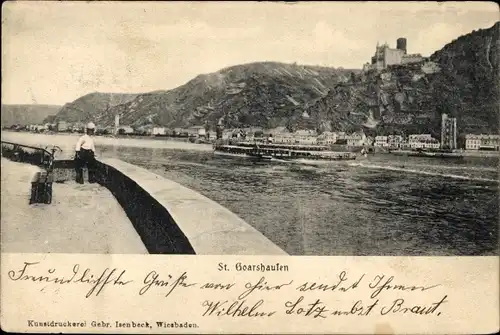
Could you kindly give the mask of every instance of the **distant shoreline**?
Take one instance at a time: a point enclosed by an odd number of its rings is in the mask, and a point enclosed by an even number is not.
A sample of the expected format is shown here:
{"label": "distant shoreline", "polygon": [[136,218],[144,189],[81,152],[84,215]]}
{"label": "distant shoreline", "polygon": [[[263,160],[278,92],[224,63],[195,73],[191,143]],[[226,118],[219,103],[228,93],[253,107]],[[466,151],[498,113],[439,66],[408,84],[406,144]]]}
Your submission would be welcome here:
{"label": "distant shoreline", "polygon": [[[162,139],[164,140],[154,139],[146,139],[136,138],[95,136],[97,154],[99,155],[101,146],[129,147],[159,149],[168,149],[187,150],[207,152],[213,150],[212,145],[208,144],[198,144],[174,140]],[[82,134],[73,134],[69,133],[61,134],[41,134],[22,132],[2,131],[1,141],[7,141],[43,148],[47,146],[57,145],[62,148],[63,152],[60,157],[70,158],[74,154],[77,138]]]}
{"label": "distant shoreline", "polygon": [[[186,138],[139,136],[111,136],[96,136],[97,145],[121,146],[126,147],[158,148],[188,150],[201,151],[213,151],[212,144],[196,143],[191,143]],[[74,133],[57,133],[49,134],[41,133],[21,132],[2,130],[2,140],[16,142],[20,144],[39,146],[43,147],[49,145],[59,145],[65,150],[74,151],[70,149],[76,142],[76,138],[82,134]],[[455,152],[466,157],[500,157],[500,151],[455,150]],[[376,152],[375,155],[389,155],[396,156],[395,154],[387,152]],[[51,142],[42,140],[36,141],[42,138],[47,139],[52,136],[55,141]],[[345,151],[350,151],[354,148],[345,147]]]}
{"label": "distant shoreline", "polygon": [[[488,151],[468,150],[457,150],[452,152],[456,154],[466,157],[500,157],[500,152],[498,151]],[[393,155],[397,155],[399,154],[397,154],[393,152],[382,153],[384,154]],[[404,154],[400,154],[398,155],[400,156],[404,156]]]}

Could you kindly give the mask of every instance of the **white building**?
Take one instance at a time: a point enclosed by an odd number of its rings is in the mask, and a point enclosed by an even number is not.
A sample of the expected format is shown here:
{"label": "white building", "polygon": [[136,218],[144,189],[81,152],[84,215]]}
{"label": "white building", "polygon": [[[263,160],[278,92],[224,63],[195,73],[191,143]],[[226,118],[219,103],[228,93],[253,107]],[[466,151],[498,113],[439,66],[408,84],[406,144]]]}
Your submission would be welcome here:
{"label": "white building", "polygon": [[337,132],[337,139],[340,140],[344,140],[348,137],[347,136],[345,132]]}
{"label": "white building", "polygon": [[317,144],[318,140],[317,134],[315,130],[299,130],[293,133],[286,132],[282,132],[274,133],[272,137],[273,137],[273,143],[294,144],[301,144],[308,145]]}
{"label": "white building", "polygon": [[317,137],[317,143],[323,145],[331,145],[336,143],[338,136],[339,135],[335,132],[330,132],[326,131],[328,132],[324,132]]}
{"label": "white building", "polygon": [[273,143],[282,143],[289,144],[294,143],[294,140],[292,135],[288,130],[286,127],[278,127],[276,128],[268,130],[273,134]]}
{"label": "white building", "polygon": [[203,137],[206,135],[206,131],[204,126],[192,126],[187,129],[188,135],[188,136],[192,136]]}
{"label": "white building", "polygon": [[352,134],[347,136],[346,137],[348,146],[362,146],[366,144],[366,139],[367,141],[366,135],[362,132],[356,132]]}
{"label": "white building", "polygon": [[465,146],[466,150],[478,150],[480,146],[481,142],[481,135],[480,135],[469,134],[465,136],[466,141]]}
{"label": "white building", "polygon": [[47,129],[49,128],[44,125],[39,125],[31,124],[33,125],[29,125],[29,130],[31,131],[35,131],[42,132],[46,130],[49,130]]}
{"label": "white building", "polygon": [[273,135],[273,139],[274,143],[292,144],[295,143],[295,140],[292,134],[290,133],[277,133]]}
{"label": "white building", "polygon": [[295,141],[295,144],[302,144],[309,145],[316,144],[317,142],[317,132],[314,130],[299,130],[293,133],[292,134],[292,135]]}
{"label": "white building", "polygon": [[413,134],[408,136],[408,142],[410,146],[411,147],[413,148],[414,146],[423,141],[424,141],[432,139],[432,135],[430,134]]}
{"label": "white building", "polygon": [[499,150],[500,144],[500,135],[482,135],[484,134],[478,135],[469,134],[465,136],[466,142],[465,146],[467,150],[478,150],[482,149],[493,150]]}
{"label": "white building", "polygon": [[166,135],[166,128],[164,127],[153,127],[152,131],[152,135]]}
{"label": "white building", "polygon": [[433,138],[431,134],[411,134],[413,135],[409,135],[409,144],[410,148],[415,149],[439,149],[440,147],[440,143],[437,139]]}
{"label": "white building", "polygon": [[376,136],[374,146],[381,147],[389,147],[389,145],[388,136]]}
{"label": "white building", "polygon": [[401,148],[403,145],[404,141],[402,136],[400,135],[389,135],[388,138],[388,146],[391,148]]}
{"label": "white building", "polygon": [[120,126],[118,129],[118,134],[132,134],[134,133],[134,129],[132,127],[128,126]]}
{"label": "white building", "polygon": [[61,132],[63,131],[67,131],[69,126],[67,122],[63,121],[59,121],[57,124],[57,131]]}

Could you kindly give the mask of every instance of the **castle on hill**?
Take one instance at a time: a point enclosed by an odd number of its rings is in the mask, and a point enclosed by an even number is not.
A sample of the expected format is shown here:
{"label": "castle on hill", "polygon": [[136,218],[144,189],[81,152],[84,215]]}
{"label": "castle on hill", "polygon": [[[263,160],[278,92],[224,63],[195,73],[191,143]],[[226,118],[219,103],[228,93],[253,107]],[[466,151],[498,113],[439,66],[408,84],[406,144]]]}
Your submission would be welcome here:
{"label": "castle on hill", "polygon": [[418,63],[423,61],[426,59],[420,54],[407,54],[407,38],[398,38],[396,42],[396,47],[395,49],[388,47],[390,46],[386,43],[380,46],[377,42],[375,54],[371,59],[371,63],[366,63],[363,67],[363,71],[376,70],[380,70],[385,69],[389,66],[396,65]]}

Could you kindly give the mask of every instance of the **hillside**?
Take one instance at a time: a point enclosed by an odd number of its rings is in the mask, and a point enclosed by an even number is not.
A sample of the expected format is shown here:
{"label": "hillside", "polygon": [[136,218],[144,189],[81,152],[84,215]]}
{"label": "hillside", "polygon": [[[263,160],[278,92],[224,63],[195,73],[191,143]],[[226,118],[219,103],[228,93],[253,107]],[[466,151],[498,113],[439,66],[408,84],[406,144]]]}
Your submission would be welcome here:
{"label": "hillside", "polygon": [[106,93],[100,93],[96,92],[85,95],[70,103],[65,104],[60,110],[54,121],[63,120],[70,122],[85,121],[93,120],[107,111],[112,107],[132,100],[138,95],[136,94]]}
{"label": "hillside", "polygon": [[388,133],[432,132],[436,137],[439,133],[441,113],[447,113],[457,117],[459,133],[498,133],[499,115],[498,109],[499,95],[498,89],[499,53],[499,22],[490,28],[473,32],[458,38],[434,53],[424,62],[417,64],[391,67],[381,72],[364,73],[359,70],[351,70],[268,62],[246,64],[230,67],[211,74],[200,75],[178,88],[135,95],[113,95],[97,93],[90,94],[64,106],[56,117],[70,121],[92,119],[100,125],[112,125],[115,113],[121,114],[121,123],[136,126],[147,124],[180,127],[208,124],[212,127],[221,120],[226,127],[258,126],[269,128],[285,126],[291,130],[300,128],[315,129],[320,131],[333,130],[355,131],[363,129],[369,134]]}
{"label": "hillside", "polygon": [[34,124],[39,124],[43,122],[46,118],[52,115],[56,115],[61,108],[61,106],[53,105],[25,105],[21,104],[3,105],[2,103],[1,110],[1,126],[11,126],[17,124],[23,125]]}
{"label": "hillside", "polygon": [[353,131],[363,128],[368,133],[395,133],[428,132],[438,136],[440,129],[440,120],[442,112],[457,117],[458,132],[462,138],[465,133],[499,133],[499,112],[498,108],[499,98],[499,33],[500,23],[496,23],[492,28],[473,32],[458,38],[430,56],[429,61],[422,64],[407,66],[395,66],[380,73],[371,72],[358,77],[356,82],[338,86],[313,104],[308,110],[310,117],[324,129]]}
{"label": "hillside", "polygon": [[153,124],[175,127],[200,125],[206,122],[214,126],[222,117],[226,126],[231,127],[250,125],[272,127],[286,123],[287,119],[308,102],[323,96],[336,84],[348,80],[351,70],[337,69],[270,62],[239,65],[227,68],[214,73],[198,76],[184,85],[172,90],[138,95],[133,101],[113,107],[111,114],[102,113],[96,122],[111,125],[113,113],[121,113],[122,123],[134,125]]}

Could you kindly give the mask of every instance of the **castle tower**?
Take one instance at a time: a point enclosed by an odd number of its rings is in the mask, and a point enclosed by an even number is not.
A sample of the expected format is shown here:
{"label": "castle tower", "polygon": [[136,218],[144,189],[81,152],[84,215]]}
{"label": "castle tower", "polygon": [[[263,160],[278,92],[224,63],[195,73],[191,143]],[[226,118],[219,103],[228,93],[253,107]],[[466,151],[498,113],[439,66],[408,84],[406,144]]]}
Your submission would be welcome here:
{"label": "castle tower", "polygon": [[397,41],[397,49],[405,51],[404,52],[404,54],[407,54],[407,39],[405,38],[398,38]]}

